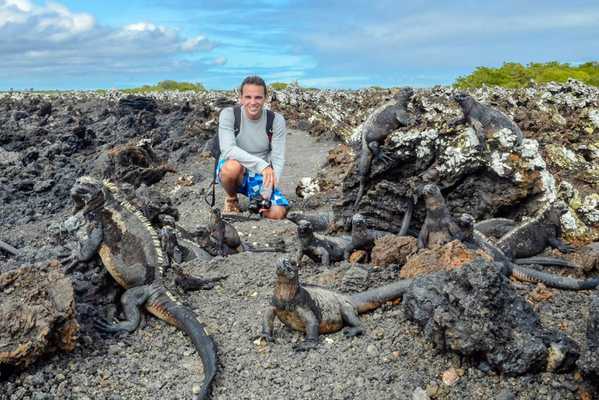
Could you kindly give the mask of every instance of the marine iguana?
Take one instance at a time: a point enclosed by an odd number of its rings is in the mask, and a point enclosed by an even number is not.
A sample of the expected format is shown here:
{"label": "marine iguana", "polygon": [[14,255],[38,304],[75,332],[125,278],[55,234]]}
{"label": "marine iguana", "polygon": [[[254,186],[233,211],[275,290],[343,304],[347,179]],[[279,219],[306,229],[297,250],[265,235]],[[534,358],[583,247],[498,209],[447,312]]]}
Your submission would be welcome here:
{"label": "marine iguana", "polygon": [[356,210],[363,195],[367,179],[368,179],[373,158],[386,163],[392,159],[383,153],[379,147],[385,140],[389,134],[401,127],[409,126],[415,122],[415,117],[410,115],[407,108],[409,102],[414,93],[413,88],[407,87],[402,89],[394,96],[394,100],[385,103],[379,107],[368,117],[363,126],[361,136],[361,148],[360,157],[358,163],[359,189],[354,204],[354,210]]}
{"label": "marine iguana", "polygon": [[299,211],[291,211],[287,213],[286,218],[291,221],[297,225],[302,220],[309,221],[311,224],[314,232],[322,232],[326,231],[335,230],[337,223],[336,218],[334,212],[331,211],[314,214],[310,214]]}
{"label": "marine iguana", "polygon": [[518,126],[507,116],[503,113],[489,106],[479,103],[472,96],[462,93],[458,93],[453,97],[460,106],[463,112],[463,117],[456,119],[448,125],[454,126],[468,122],[473,127],[476,132],[481,148],[484,148],[486,136],[488,134],[506,128],[512,131],[516,137],[516,146],[522,145],[523,136],[522,132]]}
{"label": "marine iguana", "polygon": [[308,256],[309,258],[318,263],[320,262],[325,265],[329,265],[333,262],[343,260],[345,246],[350,243],[350,239],[336,238],[343,243],[338,243],[329,238],[319,237],[314,234],[312,226],[309,221],[302,220],[298,222],[297,231],[300,244],[297,255],[297,265],[301,267],[301,261],[304,255]]}
{"label": "marine iguana", "polygon": [[560,217],[568,211],[566,203],[562,201],[558,201],[547,205],[539,212],[537,216],[517,226],[500,238],[497,242],[497,246],[511,259],[520,259],[524,257],[531,257],[543,252],[548,245],[559,250],[563,253],[569,253],[575,250],[572,246],[563,242],[559,238],[561,235],[561,226]]}
{"label": "marine iguana", "polygon": [[444,199],[438,186],[434,184],[430,183],[423,186],[422,193],[425,199],[426,216],[418,237],[417,244],[419,248],[426,248],[432,245],[442,245],[456,239],[463,240],[463,233],[451,216]]}
{"label": "marine iguana", "polygon": [[211,207],[208,226],[208,228],[211,237],[216,241],[218,255],[224,255],[225,251],[224,244],[230,249],[238,249],[241,245],[241,240],[237,231],[233,225],[223,220],[220,209],[217,207]]}
{"label": "marine iguana", "polygon": [[542,283],[549,287],[561,289],[578,290],[585,290],[592,289],[599,285],[599,278],[594,278],[583,280],[567,277],[555,275],[520,266],[513,263],[511,259],[498,247],[491,242],[484,234],[474,229],[474,219],[471,215],[463,213],[457,220],[457,222],[464,234],[463,242],[476,248],[481,249],[491,256],[494,260],[502,265],[504,274],[525,282]]}
{"label": "marine iguana", "polygon": [[204,372],[204,382],[198,394],[200,399],[205,399],[209,396],[211,383],[216,375],[216,347],[211,337],[207,334],[203,325],[189,308],[181,304],[162,284],[162,277],[165,265],[165,260],[157,233],[146,218],[121,195],[115,185],[105,179],[103,183],[91,177],[84,176],[79,178],[71,190],[71,196],[75,203],[74,213],[80,213],[85,223],[80,226],[77,234],[79,247],[64,262],[70,262],[67,269],[78,263],[89,260],[97,253],[106,269],[119,285],[126,289],[121,298],[126,320],[115,324],[99,320],[97,328],[109,332],[132,332],[138,327],[141,317],[139,308],[143,306],[150,313],[184,331],[190,338],[202,361]]}
{"label": "marine iguana", "polygon": [[243,252],[285,252],[285,246],[283,241],[279,241],[272,247],[257,247],[245,242],[241,241],[239,234],[234,226],[223,218],[219,207],[211,207],[209,222],[207,226],[208,238],[200,227],[196,232],[197,237],[200,238],[199,243],[210,253],[214,246],[210,243],[214,243],[216,246],[217,255],[228,255]]}
{"label": "marine iguana", "polygon": [[348,260],[354,250],[365,250],[369,259],[371,251],[375,244],[375,240],[391,233],[388,232],[378,231],[368,229],[366,218],[361,214],[357,213],[352,218],[352,223],[351,242],[344,248],[344,259]]}
{"label": "marine iguana", "polygon": [[276,263],[276,273],[277,279],[270,307],[266,311],[263,321],[261,336],[266,340],[272,343],[275,317],[292,329],[306,333],[306,339],[301,343],[293,348],[297,351],[309,350],[317,346],[319,339],[319,334],[332,333],[340,330],[345,326],[349,326],[344,331],[345,336],[352,337],[363,333],[364,329],[358,315],[376,309],[386,302],[400,298],[413,280],[403,280],[387,285],[352,295],[347,295],[316,286],[300,284],[298,274],[298,266],[287,258],[283,258]]}

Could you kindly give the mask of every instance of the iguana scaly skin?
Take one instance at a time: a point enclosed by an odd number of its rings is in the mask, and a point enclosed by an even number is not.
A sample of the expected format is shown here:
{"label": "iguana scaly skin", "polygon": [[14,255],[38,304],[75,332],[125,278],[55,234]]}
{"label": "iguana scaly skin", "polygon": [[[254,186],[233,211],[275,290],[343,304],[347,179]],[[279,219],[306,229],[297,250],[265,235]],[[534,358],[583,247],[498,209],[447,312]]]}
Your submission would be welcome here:
{"label": "iguana scaly skin", "polygon": [[481,104],[467,94],[460,93],[453,96],[460,106],[463,112],[463,116],[450,123],[451,126],[467,122],[473,127],[476,132],[481,148],[484,148],[486,137],[489,134],[505,128],[511,130],[516,137],[516,145],[520,146],[523,139],[523,134],[519,127],[507,116],[501,112],[489,106]]}
{"label": "iguana scaly skin", "polygon": [[407,110],[410,99],[414,94],[413,89],[407,87],[400,90],[393,100],[382,105],[373,111],[364,123],[361,136],[361,148],[360,157],[358,163],[359,189],[354,204],[354,211],[358,206],[360,201],[364,193],[365,185],[370,173],[371,165],[373,158],[385,162],[389,162],[389,157],[383,154],[379,147],[385,140],[389,134],[401,127],[409,126],[414,123],[415,119]]}
{"label": "iguana scaly skin", "polygon": [[567,277],[555,275],[520,266],[513,263],[511,259],[505,255],[501,249],[494,244],[482,233],[474,229],[474,218],[468,214],[462,214],[457,221],[464,234],[463,242],[472,245],[476,248],[481,249],[491,256],[497,262],[504,266],[504,273],[517,279],[522,281],[536,283],[542,283],[549,287],[572,290],[585,290],[592,289],[599,285],[599,278],[594,278],[583,280]]}
{"label": "iguana scaly skin", "polygon": [[537,216],[517,226],[504,235],[497,241],[497,245],[509,258],[514,259],[534,256],[543,252],[548,245],[559,250],[564,253],[568,253],[573,251],[572,246],[563,242],[558,238],[561,236],[561,226],[560,217],[568,211],[567,205],[562,201],[558,201],[554,203],[548,204],[539,212]]}
{"label": "iguana scaly skin", "polygon": [[292,329],[306,333],[305,341],[294,348],[298,350],[309,350],[318,344],[319,334],[340,331],[344,326],[349,326],[343,333],[349,337],[362,334],[364,329],[358,315],[375,309],[386,302],[400,298],[410,285],[411,280],[404,280],[356,294],[350,296],[320,287],[300,284],[298,274],[298,266],[287,259],[283,258],[277,262],[277,279],[271,304],[264,316],[262,328],[262,337],[272,342],[275,316],[287,326]]}
{"label": "iguana scaly skin", "polygon": [[191,339],[202,360],[204,371],[204,380],[201,389],[195,388],[199,399],[205,399],[209,397],[211,383],[216,373],[216,347],[211,337],[207,334],[203,325],[189,308],[181,304],[162,284],[165,261],[158,236],[148,220],[120,194],[118,188],[108,181],[101,182],[91,177],[80,177],[71,190],[71,195],[76,205],[75,212],[79,213],[85,222],[80,228],[84,233],[79,232],[79,247],[71,256],[72,264],[89,260],[97,253],[105,267],[118,284],[126,289],[121,299],[126,320],[115,324],[99,321],[98,328],[110,332],[133,331],[138,327],[141,317],[139,308],[144,306],[147,311],[161,319],[183,330]]}
{"label": "iguana scaly skin", "polygon": [[512,229],[518,225],[514,220],[506,218],[491,218],[475,223],[474,228],[488,237],[498,239],[507,233]]}

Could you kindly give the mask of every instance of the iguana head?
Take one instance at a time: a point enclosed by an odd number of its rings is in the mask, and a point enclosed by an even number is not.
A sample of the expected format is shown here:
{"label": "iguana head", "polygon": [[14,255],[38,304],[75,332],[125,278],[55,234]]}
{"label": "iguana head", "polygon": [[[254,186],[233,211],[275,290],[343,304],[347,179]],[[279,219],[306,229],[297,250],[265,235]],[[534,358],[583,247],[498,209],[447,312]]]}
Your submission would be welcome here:
{"label": "iguana head", "polygon": [[297,279],[298,275],[298,268],[297,264],[288,258],[284,257],[277,261],[276,265],[277,271],[277,275],[285,278],[291,280]]}
{"label": "iguana head", "polygon": [[395,100],[399,103],[407,103],[413,95],[414,94],[414,90],[410,87],[402,87],[399,91],[398,93],[397,93],[393,96]]}
{"label": "iguana head", "polygon": [[221,220],[221,209],[215,206],[211,208],[210,218],[210,222],[213,224],[219,223]]}
{"label": "iguana head", "polygon": [[430,183],[425,185],[422,189],[422,194],[425,199],[425,204],[427,209],[432,208],[439,207],[444,204],[444,199],[442,195],[439,187],[435,184]]}
{"label": "iguana head", "polygon": [[563,201],[559,200],[553,203],[548,209],[546,216],[548,217],[546,221],[552,221],[556,223],[559,223],[561,216],[567,213],[569,209],[567,204]]}
{"label": "iguana head", "polygon": [[297,232],[299,237],[305,237],[310,235],[313,234],[313,228],[311,222],[310,222],[306,220],[300,220],[298,223],[297,228]]}
{"label": "iguana head", "polygon": [[459,92],[453,96],[453,99],[463,108],[469,107],[469,106],[474,100],[471,96],[465,93]]}
{"label": "iguana head", "polygon": [[457,219],[456,222],[460,228],[461,228],[464,233],[465,237],[465,239],[470,239],[473,237],[473,233],[475,221],[474,217],[471,215],[466,213],[462,213]]}
{"label": "iguana head", "polygon": [[73,211],[74,214],[82,210],[85,212],[93,210],[103,205],[105,198],[101,181],[89,176],[83,176],[77,179],[77,180],[71,189],[70,195],[75,204]]}
{"label": "iguana head", "polygon": [[358,213],[356,213],[352,218],[352,231],[363,231],[367,229],[367,223],[366,219],[362,214]]}

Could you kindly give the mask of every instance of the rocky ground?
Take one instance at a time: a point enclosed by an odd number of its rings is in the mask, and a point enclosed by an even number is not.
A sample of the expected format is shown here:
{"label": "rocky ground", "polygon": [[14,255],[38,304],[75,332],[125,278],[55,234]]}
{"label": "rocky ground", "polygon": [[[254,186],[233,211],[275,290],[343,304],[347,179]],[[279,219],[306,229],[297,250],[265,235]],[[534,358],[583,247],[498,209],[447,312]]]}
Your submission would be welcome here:
{"label": "rocky ground", "polygon": [[[213,290],[188,293],[172,290],[198,314],[217,343],[219,368],[213,391],[213,399],[314,399],[326,397],[337,399],[591,399],[599,393],[575,371],[559,374],[547,373],[510,377],[499,375],[486,366],[434,348],[405,315],[401,305],[387,305],[362,317],[368,332],[362,337],[347,339],[340,333],[324,336],[318,349],[307,353],[295,353],[291,346],[302,339],[302,335],[276,324],[274,345],[257,340],[261,318],[272,294],[275,254],[240,254],[186,266],[191,273],[204,276],[228,275]],[[155,103],[126,103],[118,95],[45,98],[11,96],[0,97],[0,239],[24,251],[18,258],[0,252],[0,273],[57,256],[61,249],[54,227],[69,215],[68,191],[77,176],[94,171],[96,159],[110,147],[145,137],[151,140],[156,152],[176,168],[177,173],[169,173],[154,187],[170,197],[181,214],[180,224],[189,228],[207,221],[207,207],[202,198],[213,161],[200,157],[201,147],[214,128],[217,111],[235,96],[231,93],[209,94],[202,98],[179,96],[158,98]],[[72,353],[59,352],[42,359],[26,370],[0,375],[0,399],[189,399],[190,385],[198,379],[202,364],[186,336],[157,319],[148,317],[144,326],[131,335],[105,336],[95,331],[91,317],[110,314],[114,309],[115,286],[95,261],[79,267],[73,275],[81,337]],[[299,199],[294,191],[301,177],[322,173],[329,149],[338,149],[339,143],[321,138],[341,126],[349,133],[362,122],[369,109],[390,94],[386,91],[322,94],[288,92],[277,96],[280,111],[291,110],[290,104],[302,104],[302,116],[289,111],[289,123],[311,131],[292,130],[289,138],[287,168],[282,186],[296,208],[326,210],[341,197],[340,186],[329,183],[342,175],[348,151],[338,153],[336,169],[326,169],[322,183],[327,191],[311,199]],[[591,296],[589,291],[574,292],[546,289],[541,296],[536,285],[513,282],[516,291],[532,305],[545,327],[560,330],[585,349],[585,328]],[[329,268],[307,262],[300,279],[348,292],[376,286],[399,277],[399,267],[377,268],[341,263]],[[235,223],[244,240],[259,243],[273,237],[283,237],[291,252],[295,251],[295,226],[290,221],[260,221]],[[333,111],[353,97],[356,110],[353,122],[347,122]],[[595,168],[596,159],[591,150],[585,161]],[[585,194],[593,185],[583,181]]]}

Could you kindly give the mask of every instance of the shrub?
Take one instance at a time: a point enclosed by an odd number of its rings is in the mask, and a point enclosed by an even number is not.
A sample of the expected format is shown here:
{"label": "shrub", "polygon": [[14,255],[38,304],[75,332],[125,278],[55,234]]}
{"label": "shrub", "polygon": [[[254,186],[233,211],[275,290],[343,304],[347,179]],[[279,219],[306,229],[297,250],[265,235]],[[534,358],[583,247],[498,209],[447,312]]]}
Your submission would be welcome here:
{"label": "shrub", "polygon": [[477,67],[474,72],[469,75],[457,78],[454,87],[462,89],[481,87],[483,84],[493,86],[500,86],[508,88],[520,88],[528,86],[529,82],[533,80],[538,83],[556,82],[561,83],[566,82],[568,78],[573,78],[594,86],[599,86],[599,62],[589,62],[575,66],[566,63],[552,62],[546,63],[531,63],[526,66],[518,63],[505,63],[499,68],[481,67]]}

